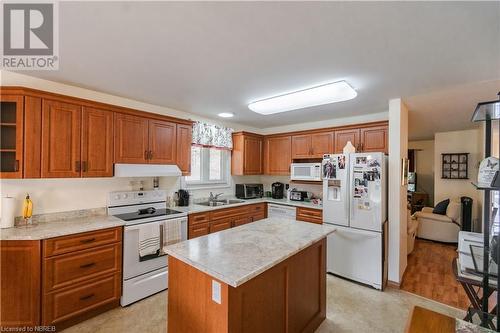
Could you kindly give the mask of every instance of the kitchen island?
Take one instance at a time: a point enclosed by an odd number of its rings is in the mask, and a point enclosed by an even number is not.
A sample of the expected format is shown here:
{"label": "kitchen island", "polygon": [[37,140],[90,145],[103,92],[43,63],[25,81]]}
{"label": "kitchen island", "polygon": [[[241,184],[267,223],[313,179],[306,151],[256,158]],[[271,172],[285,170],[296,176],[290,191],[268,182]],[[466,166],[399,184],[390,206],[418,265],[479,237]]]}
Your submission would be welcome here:
{"label": "kitchen island", "polygon": [[168,331],[173,332],[313,332],[326,317],[326,236],[335,231],[335,227],[273,218],[263,220],[172,245],[164,249],[169,256]]}

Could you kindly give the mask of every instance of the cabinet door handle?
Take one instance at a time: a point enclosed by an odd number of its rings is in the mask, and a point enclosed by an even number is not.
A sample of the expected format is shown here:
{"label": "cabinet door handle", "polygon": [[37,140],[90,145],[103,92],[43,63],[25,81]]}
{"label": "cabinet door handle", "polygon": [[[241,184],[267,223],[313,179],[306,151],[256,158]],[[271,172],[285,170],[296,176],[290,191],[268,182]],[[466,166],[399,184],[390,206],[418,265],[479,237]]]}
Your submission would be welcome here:
{"label": "cabinet door handle", "polygon": [[148,160],[149,157],[148,150],[145,150],[144,155],[145,160]]}
{"label": "cabinet door handle", "polygon": [[19,160],[15,160],[14,169],[15,172],[18,172],[19,170]]}
{"label": "cabinet door handle", "polygon": [[153,151],[150,150],[149,153],[149,158],[150,160],[153,159]]}
{"label": "cabinet door handle", "polygon": [[95,295],[96,294],[93,293],[89,294],[85,296],[80,297],[80,300],[83,300],[81,301],[89,299],[95,296]]}
{"label": "cabinet door handle", "polygon": [[76,161],[75,164],[75,170],[76,172],[80,172],[81,170],[81,161]]}
{"label": "cabinet door handle", "polygon": [[81,162],[82,168],[82,172],[87,172],[87,161],[83,161]]}
{"label": "cabinet door handle", "polygon": [[80,268],[87,268],[97,265],[95,264],[97,263],[93,262],[91,263],[80,265]]}
{"label": "cabinet door handle", "polygon": [[96,240],[95,238],[96,237],[92,238],[80,240],[80,243],[87,244],[92,242]]}

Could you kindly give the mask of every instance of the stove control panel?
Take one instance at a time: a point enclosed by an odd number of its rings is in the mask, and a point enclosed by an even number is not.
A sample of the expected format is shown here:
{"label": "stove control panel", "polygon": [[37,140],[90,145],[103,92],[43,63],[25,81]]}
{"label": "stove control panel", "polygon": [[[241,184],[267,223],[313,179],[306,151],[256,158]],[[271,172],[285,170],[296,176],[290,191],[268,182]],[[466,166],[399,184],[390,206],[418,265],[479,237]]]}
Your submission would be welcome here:
{"label": "stove control panel", "polygon": [[109,193],[108,198],[108,207],[138,204],[158,202],[162,202],[166,201],[166,191],[162,190],[151,190],[147,191],[121,191],[113,192]]}

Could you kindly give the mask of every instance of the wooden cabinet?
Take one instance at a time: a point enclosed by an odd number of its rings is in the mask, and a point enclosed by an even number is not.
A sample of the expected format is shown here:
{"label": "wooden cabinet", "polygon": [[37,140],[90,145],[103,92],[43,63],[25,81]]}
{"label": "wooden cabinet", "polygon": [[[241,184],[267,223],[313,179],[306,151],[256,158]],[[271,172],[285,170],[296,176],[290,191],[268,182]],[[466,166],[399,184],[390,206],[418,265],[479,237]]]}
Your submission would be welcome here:
{"label": "wooden cabinet", "polygon": [[324,154],[331,153],[333,150],[333,132],[319,132],[319,133],[296,135],[292,136],[292,159],[315,158],[322,158]]}
{"label": "wooden cabinet", "polygon": [[359,129],[355,128],[357,129],[353,129],[341,130],[335,131],[335,153],[342,153],[344,148],[348,141],[350,141],[355,148],[356,146],[356,151],[360,150],[358,149],[360,141],[360,136]]}
{"label": "wooden cabinet", "polygon": [[303,207],[297,207],[296,216],[297,221],[302,221],[314,223],[321,224],[323,223],[322,218],[322,210],[313,208]]}
{"label": "wooden cabinet", "polygon": [[258,175],[263,173],[263,136],[246,132],[239,132],[237,133],[233,133],[233,145],[231,166],[233,175]]}
{"label": "wooden cabinet", "polygon": [[192,125],[177,124],[177,164],[181,171],[183,176],[190,175],[191,171],[191,156],[192,134]]}
{"label": "wooden cabinet", "polygon": [[147,163],[149,147],[148,124],[149,126],[148,119],[141,117],[118,113],[114,113],[114,118],[114,163]]}
{"label": "wooden cabinet", "polygon": [[81,147],[82,151],[81,164],[82,177],[113,177],[113,112],[88,107],[84,107],[82,113],[82,136]]}
{"label": "wooden cabinet", "polygon": [[42,105],[42,139],[41,178],[63,178],[80,177],[81,173],[81,141],[81,105],[73,104],[49,100],[43,100]]}
{"label": "wooden cabinet", "polygon": [[361,145],[361,151],[366,152],[383,152],[388,154],[388,130],[387,126],[378,126],[376,127],[372,127],[364,128],[360,129]]}
{"label": "wooden cabinet", "polygon": [[0,95],[0,178],[22,178],[23,172],[23,146],[24,102],[23,96],[13,95]]}
{"label": "wooden cabinet", "polygon": [[264,146],[265,156],[264,160],[265,166],[265,174],[272,175],[290,175],[290,165],[292,160],[291,143],[291,136],[278,136],[276,137],[267,137],[265,140],[265,148]]}
{"label": "wooden cabinet", "polygon": [[356,149],[356,152],[381,152],[388,153],[388,129],[387,125],[380,125],[382,126],[377,126],[356,128],[336,131],[335,134],[335,153],[342,153],[344,147],[349,140]]}
{"label": "wooden cabinet", "polygon": [[147,118],[129,115],[125,114],[115,113],[115,163],[130,163],[143,164],[147,163],[160,164],[175,164],[177,161],[177,151],[176,147],[177,135],[177,128],[175,123],[157,120],[152,120]]}
{"label": "wooden cabinet", "polygon": [[24,153],[23,178],[41,178],[41,162],[42,140],[42,99],[38,97],[25,96],[24,101]]}
{"label": "wooden cabinet", "polygon": [[57,329],[61,329],[70,325],[119,305],[121,293],[122,232],[122,227],[113,228],[43,240],[44,256],[42,263],[42,274],[43,278],[42,291],[42,325],[56,325]]}
{"label": "wooden cabinet", "polygon": [[259,204],[254,204],[217,209],[213,210],[213,211],[189,214],[188,221],[188,238],[190,239],[238,226],[257,221],[266,218],[267,214],[267,203],[257,203]]}
{"label": "wooden cabinet", "polygon": [[176,150],[176,123],[156,120],[149,120],[149,159],[148,163],[157,164],[175,164],[177,159]]}
{"label": "wooden cabinet", "polygon": [[0,264],[1,268],[0,317],[0,327],[13,327],[36,326],[40,325],[40,292],[41,276],[40,272],[41,252],[40,241],[7,241],[0,241]]}

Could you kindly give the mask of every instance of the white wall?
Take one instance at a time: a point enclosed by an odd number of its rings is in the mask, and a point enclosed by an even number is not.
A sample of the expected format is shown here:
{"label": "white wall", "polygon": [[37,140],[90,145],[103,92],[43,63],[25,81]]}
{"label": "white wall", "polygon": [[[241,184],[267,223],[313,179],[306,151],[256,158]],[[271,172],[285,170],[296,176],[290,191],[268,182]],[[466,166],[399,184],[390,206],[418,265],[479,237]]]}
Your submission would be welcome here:
{"label": "white wall", "polygon": [[388,217],[389,221],[388,232],[388,280],[399,285],[407,264],[407,214],[406,203],[407,187],[401,185],[402,158],[407,158],[408,140],[408,110],[400,98],[389,100],[389,171],[388,202]]}
{"label": "white wall", "polygon": [[434,173],[435,175],[434,166],[434,140],[421,140],[417,141],[410,141],[408,144],[408,149],[415,149],[416,162],[417,184],[417,190],[422,191],[428,193],[429,197],[428,205],[433,205],[434,201]]}
{"label": "white wall", "polygon": [[[484,137],[484,133],[482,128],[467,130],[436,133],[435,138],[434,167],[435,171],[434,188],[434,204],[446,199],[463,196],[468,196],[474,199],[473,208],[473,221],[479,222],[481,220],[482,192],[475,189],[470,182],[477,179],[478,170],[478,166],[483,157]],[[441,153],[470,153],[468,162],[469,178],[464,180],[454,179],[441,179]]]}

